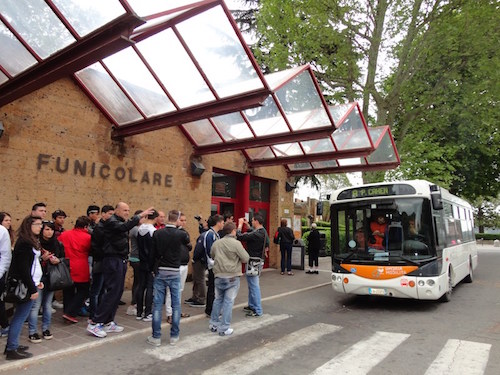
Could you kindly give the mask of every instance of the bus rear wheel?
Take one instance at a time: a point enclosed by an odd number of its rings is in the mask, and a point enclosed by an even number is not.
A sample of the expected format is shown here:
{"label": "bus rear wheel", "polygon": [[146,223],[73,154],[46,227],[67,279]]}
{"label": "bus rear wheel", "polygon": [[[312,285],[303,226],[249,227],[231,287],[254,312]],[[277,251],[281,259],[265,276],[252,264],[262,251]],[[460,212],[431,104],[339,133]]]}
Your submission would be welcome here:
{"label": "bus rear wheel", "polygon": [[441,302],[447,302],[451,301],[452,289],[452,276],[451,267],[448,271],[448,275],[447,280],[448,281],[447,285],[447,289],[446,291],[440,299]]}

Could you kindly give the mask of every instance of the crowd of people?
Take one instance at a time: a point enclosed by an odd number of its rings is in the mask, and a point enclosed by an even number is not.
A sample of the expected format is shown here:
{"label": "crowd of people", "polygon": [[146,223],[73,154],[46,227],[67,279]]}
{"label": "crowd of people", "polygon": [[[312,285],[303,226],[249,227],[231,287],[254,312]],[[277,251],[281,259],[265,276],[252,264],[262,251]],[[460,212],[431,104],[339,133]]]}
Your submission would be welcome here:
{"label": "crowd of people", "polygon": [[[87,321],[87,332],[99,338],[105,337],[110,333],[120,333],[125,329],[116,323],[115,317],[124,289],[126,272],[129,265],[133,270],[132,301],[126,313],[152,325],[152,335],[145,340],[156,347],[161,344],[161,323],[164,308],[170,327],[170,344],[175,345],[180,335],[179,324],[181,317],[190,316],[181,312],[181,296],[187,276],[188,264],[192,261],[193,291],[192,297],[183,301],[193,307],[204,307],[206,315],[210,318],[208,329],[222,336],[232,335],[231,320],[232,308],[239,289],[242,266],[251,259],[263,259],[268,254],[269,238],[264,226],[264,218],[256,213],[250,223],[242,217],[235,223],[232,215],[213,215],[205,221],[199,218],[199,234],[192,258],[189,253],[192,249],[190,237],[185,228],[187,220],[186,215],[177,210],[171,210],[167,214],[152,207],[136,211],[131,218],[129,205],[121,201],[115,206],[89,206],[86,214],[75,219],[74,228],[67,230],[63,226],[67,215],[60,208],[52,213],[52,220],[47,219],[47,204],[37,202],[14,234],[11,215],[0,211],[0,291],[4,290],[8,278],[17,278],[28,288],[29,300],[15,303],[13,315],[8,321],[4,302],[0,300],[0,336],[8,336],[4,353],[9,361],[31,357],[27,346],[19,344],[23,323],[28,322],[28,341],[35,343],[52,339],[51,324],[54,307],[63,306],[63,320],[70,324],[77,323],[84,317]],[[260,269],[258,273],[246,274],[248,289],[248,305],[244,309],[248,317],[258,317],[263,314],[259,281]],[[69,264],[72,285],[60,291],[47,287],[51,266],[62,262]],[[41,315],[41,336],[38,330],[38,321]]]}

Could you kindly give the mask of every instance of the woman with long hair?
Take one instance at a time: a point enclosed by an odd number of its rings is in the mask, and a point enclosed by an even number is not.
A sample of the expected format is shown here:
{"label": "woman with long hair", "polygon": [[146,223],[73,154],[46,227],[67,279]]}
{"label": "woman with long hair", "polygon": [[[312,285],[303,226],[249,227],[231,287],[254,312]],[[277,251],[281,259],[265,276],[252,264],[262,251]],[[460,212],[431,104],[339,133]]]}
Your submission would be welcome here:
{"label": "woman with long hair", "polygon": [[[50,327],[52,315],[52,302],[55,291],[50,291],[46,288],[39,290],[38,297],[33,304],[28,320],[29,324],[29,340],[33,343],[40,343],[42,340],[37,331],[38,313],[41,305],[42,308],[42,335],[44,339],[52,339],[53,335],[50,331]],[[39,237],[41,248],[41,261],[43,273],[42,281],[47,287],[48,271],[48,264],[58,264],[64,259],[64,246],[55,238],[55,223],[52,221],[42,221],[42,228]]]}
{"label": "woman with long hair", "polygon": [[[11,216],[5,212],[0,212],[0,295],[5,290],[5,282],[11,261],[12,253],[12,243]],[[6,314],[4,301],[0,301],[0,337],[4,337],[8,335],[9,327],[9,323]]]}
{"label": "woman with long hair", "polygon": [[12,260],[9,272],[11,276],[15,277],[22,281],[27,287],[31,299],[26,302],[21,302],[16,304],[15,310],[11,322],[7,340],[7,344],[4,352],[7,360],[17,360],[32,357],[32,354],[26,351],[29,347],[18,344],[23,324],[29,315],[32,306],[34,302],[38,297],[38,290],[43,288],[43,283],[41,282],[42,272],[42,268],[39,259],[41,252],[41,247],[38,238],[41,231],[42,223],[41,217],[37,217],[27,216],[23,221],[17,232],[17,239],[12,256]]}
{"label": "woman with long hair", "polygon": [[12,247],[14,244],[14,231],[12,227],[12,219],[10,214],[6,212],[2,211],[0,213],[0,224],[6,228],[9,234]]}

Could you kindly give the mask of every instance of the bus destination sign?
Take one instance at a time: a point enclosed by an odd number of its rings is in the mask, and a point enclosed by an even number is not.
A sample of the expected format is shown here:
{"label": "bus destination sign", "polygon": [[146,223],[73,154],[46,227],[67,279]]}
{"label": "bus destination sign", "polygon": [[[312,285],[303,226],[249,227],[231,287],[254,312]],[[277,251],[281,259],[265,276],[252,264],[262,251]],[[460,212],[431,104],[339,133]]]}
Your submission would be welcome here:
{"label": "bus destination sign", "polygon": [[400,195],[409,195],[416,194],[415,188],[410,185],[404,184],[393,184],[391,185],[370,186],[348,189],[344,190],[338,195],[337,200],[356,199],[364,198],[385,196]]}

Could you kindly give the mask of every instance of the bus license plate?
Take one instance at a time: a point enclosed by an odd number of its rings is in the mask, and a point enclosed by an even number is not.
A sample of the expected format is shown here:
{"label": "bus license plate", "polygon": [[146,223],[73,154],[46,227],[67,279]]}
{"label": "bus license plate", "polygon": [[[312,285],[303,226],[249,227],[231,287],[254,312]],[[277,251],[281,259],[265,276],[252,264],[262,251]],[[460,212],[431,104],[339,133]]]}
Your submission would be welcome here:
{"label": "bus license plate", "polygon": [[369,288],[369,290],[368,290],[370,295],[385,295],[387,294],[386,289],[376,288]]}

